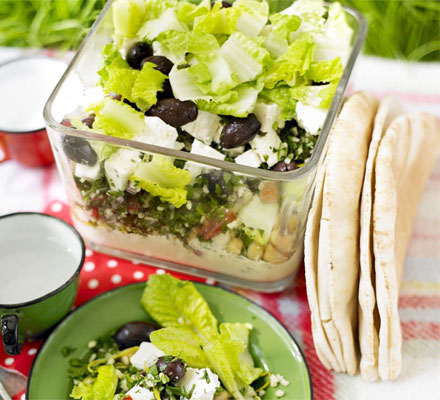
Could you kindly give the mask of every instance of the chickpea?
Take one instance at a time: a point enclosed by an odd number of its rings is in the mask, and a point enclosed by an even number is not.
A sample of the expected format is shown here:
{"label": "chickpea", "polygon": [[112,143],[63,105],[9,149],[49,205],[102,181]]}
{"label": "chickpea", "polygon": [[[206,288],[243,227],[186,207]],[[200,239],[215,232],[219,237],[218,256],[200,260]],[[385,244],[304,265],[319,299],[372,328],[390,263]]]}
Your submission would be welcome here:
{"label": "chickpea", "polygon": [[271,244],[280,252],[286,255],[289,255],[293,253],[295,247],[296,235],[283,235],[277,230],[273,230],[271,234]]}
{"label": "chickpea", "polygon": [[277,251],[274,246],[270,243],[266,246],[263,257],[263,260],[273,264],[279,264],[287,261],[288,257],[281,253]]}
{"label": "chickpea", "polygon": [[233,254],[240,255],[242,251],[243,247],[243,243],[241,239],[237,238],[231,238],[228,242],[226,248],[227,251]]}
{"label": "chickpea", "polygon": [[264,250],[264,246],[263,246],[259,243],[255,241],[254,241],[249,244],[247,251],[247,257],[252,260],[257,261],[261,260],[263,256]]}
{"label": "chickpea", "polygon": [[279,189],[279,186],[277,182],[269,181],[264,181],[259,185],[260,191],[260,200],[264,203],[277,203],[280,195]]}

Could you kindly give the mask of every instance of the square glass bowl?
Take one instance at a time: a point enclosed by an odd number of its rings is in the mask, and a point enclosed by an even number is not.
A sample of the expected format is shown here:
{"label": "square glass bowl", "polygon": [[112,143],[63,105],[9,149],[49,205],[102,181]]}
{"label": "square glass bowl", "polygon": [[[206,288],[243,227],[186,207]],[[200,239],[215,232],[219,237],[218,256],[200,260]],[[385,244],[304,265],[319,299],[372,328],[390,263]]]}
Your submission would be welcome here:
{"label": "square glass bowl", "polygon": [[[164,268],[224,282],[229,284],[267,292],[281,291],[291,283],[303,259],[303,243],[306,221],[314,189],[317,170],[325,154],[330,130],[343,101],[343,95],[357,57],[361,49],[367,28],[364,18],[356,11],[344,8],[353,30],[352,48],[343,74],[312,155],[306,165],[292,172],[277,172],[249,167],[180,151],[67,127],[61,123],[64,117],[80,110],[84,102],[84,94],[94,87],[99,78],[97,73],[102,62],[101,48],[111,41],[113,26],[111,7],[113,2],[109,0],[46,104],[44,115],[58,168],[68,193],[74,225],[91,248],[105,253]],[[86,170],[66,155],[66,143],[72,153],[81,147],[91,145],[94,149],[117,148],[130,149],[132,159],[154,155],[163,157],[200,173],[200,177],[188,186],[188,202],[178,209],[143,191],[139,192],[132,187],[122,192],[107,193],[108,183],[102,173],[104,166],[97,162],[95,166]],[[236,215],[245,213],[255,239],[250,241],[248,235],[240,237]],[[76,175],[93,174],[95,180],[79,179]],[[284,9],[292,3],[287,0]]]}

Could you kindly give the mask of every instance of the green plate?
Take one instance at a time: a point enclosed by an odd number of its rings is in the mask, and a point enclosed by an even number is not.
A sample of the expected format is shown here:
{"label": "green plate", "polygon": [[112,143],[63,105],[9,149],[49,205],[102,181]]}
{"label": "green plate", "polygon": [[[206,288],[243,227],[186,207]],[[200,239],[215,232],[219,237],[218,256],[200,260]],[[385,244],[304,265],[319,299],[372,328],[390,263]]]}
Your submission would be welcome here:
{"label": "green plate", "polygon": [[[148,316],[139,304],[145,283],[136,283],[107,292],[93,299],[70,314],[53,332],[42,346],[33,365],[29,378],[26,398],[33,400],[55,400],[68,399],[72,386],[67,373],[69,358],[78,357],[87,349],[88,342],[115,330],[127,322],[139,320],[148,320]],[[290,381],[290,386],[280,388],[285,391],[284,400],[308,400],[312,398],[312,389],[309,371],[300,349],[286,329],[270,314],[254,303],[236,294],[217,287],[200,284],[195,285],[210,305],[211,309],[220,322],[250,322],[254,327],[251,333],[251,352],[260,365],[274,373],[280,374]],[[78,349],[68,358],[62,357],[61,350],[64,346],[72,346]],[[277,400],[274,388],[269,388],[263,400]]]}

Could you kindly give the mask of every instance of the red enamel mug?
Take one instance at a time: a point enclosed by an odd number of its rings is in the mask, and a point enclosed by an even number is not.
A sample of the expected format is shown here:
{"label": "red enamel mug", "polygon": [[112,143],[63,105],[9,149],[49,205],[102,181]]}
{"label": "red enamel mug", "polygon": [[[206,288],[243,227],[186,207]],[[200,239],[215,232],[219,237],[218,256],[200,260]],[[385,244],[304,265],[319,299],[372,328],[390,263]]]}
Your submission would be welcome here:
{"label": "red enamel mug", "polygon": [[44,105],[47,99],[64,72],[66,65],[63,61],[53,58],[39,55],[23,57],[10,60],[0,65],[0,163],[13,159],[23,165],[30,167],[38,167],[52,165],[54,159],[46,131],[44,127],[43,112]]}

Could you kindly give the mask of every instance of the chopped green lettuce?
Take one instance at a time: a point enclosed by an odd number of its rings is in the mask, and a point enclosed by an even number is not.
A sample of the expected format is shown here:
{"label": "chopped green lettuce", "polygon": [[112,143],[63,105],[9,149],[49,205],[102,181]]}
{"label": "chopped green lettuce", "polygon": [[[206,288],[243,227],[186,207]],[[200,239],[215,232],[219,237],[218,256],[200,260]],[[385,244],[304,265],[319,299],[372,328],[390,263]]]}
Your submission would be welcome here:
{"label": "chopped green lettuce", "polygon": [[296,31],[299,27],[301,23],[301,19],[297,16],[293,15],[275,14],[269,18],[271,22],[271,29],[266,39],[265,46],[272,54],[278,57],[284,54],[287,50],[289,46],[290,42],[290,37],[292,33]]}
{"label": "chopped green lettuce", "polygon": [[157,19],[147,21],[140,29],[137,34],[138,37],[142,39],[146,39],[151,41],[155,39],[163,32],[171,31],[186,32],[188,31],[187,25],[182,23],[178,20],[175,9],[169,8]]}
{"label": "chopped green lettuce", "polygon": [[94,400],[93,386],[95,381],[94,379],[88,377],[82,381],[81,381],[77,384],[75,384],[70,395],[70,397],[74,399],[89,400]]}
{"label": "chopped green lettuce", "polygon": [[207,14],[211,9],[211,0],[203,0],[198,5],[188,2],[180,2],[180,6],[178,12],[178,19],[189,26],[192,27],[194,23],[196,18]]}
{"label": "chopped green lettuce", "polygon": [[304,76],[306,72],[309,68],[312,62],[315,44],[312,36],[308,34],[301,34],[298,39],[293,42],[285,53],[276,60],[272,68],[268,72],[265,79],[265,86],[268,88],[273,88],[278,85],[282,84],[286,84],[293,87],[297,85],[300,77]]}
{"label": "chopped green lettuce", "polygon": [[117,68],[129,68],[128,64],[122,57],[119,51],[116,46],[111,43],[104,45],[102,53],[104,62],[104,66],[98,71],[98,74],[101,78],[99,84],[104,88],[109,77],[108,69]]}
{"label": "chopped green lettuce", "polygon": [[165,75],[156,69],[156,64],[150,63],[145,63],[141,71],[137,71],[138,73],[132,87],[130,100],[136,103],[137,106],[143,111],[147,111],[152,106],[157,103],[157,93],[162,90],[163,83],[167,78]]}
{"label": "chopped green lettuce", "polygon": [[286,86],[279,86],[273,89],[264,89],[259,93],[259,97],[270,103],[275,103],[281,108],[282,112],[281,117],[285,120],[291,120],[295,116],[296,100],[291,96],[290,87]]}
{"label": "chopped green lettuce", "polygon": [[311,81],[319,83],[326,82],[333,82],[337,81],[341,78],[343,71],[343,66],[340,58],[339,57],[332,60],[316,62],[312,62],[309,69],[306,73],[306,78]]}
{"label": "chopped green lettuce", "polygon": [[92,109],[88,109],[94,111],[96,116],[94,121],[93,128],[101,131],[108,135],[127,139],[132,139],[135,135],[144,131],[145,124],[143,113],[137,111],[130,106],[120,101],[117,101],[110,98],[107,98],[101,102],[95,105]]}
{"label": "chopped green lettuce", "polygon": [[93,400],[113,400],[117,387],[118,380],[115,367],[112,365],[104,365],[97,368],[98,374],[95,382],[93,386]]}
{"label": "chopped green lettuce", "polygon": [[161,201],[170,203],[179,208],[186,203],[187,193],[185,187],[190,183],[192,178],[190,173],[186,170],[174,167],[172,159],[159,155],[155,155],[150,162],[140,163],[136,168],[134,174],[130,178],[135,184],[154,196],[160,197]]}
{"label": "chopped green lettuce", "polygon": [[118,0],[113,3],[113,18],[115,34],[120,37],[135,37],[137,32],[145,18],[146,5],[144,0]]}
{"label": "chopped green lettuce", "polygon": [[216,2],[211,10],[207,13],[197,16],[194,20],[194,24],[193,28],[194,32],[201,32],[219,35],[229,35],[236,31],[237,20],[240,15],[240,11],[235,8],[221,8],[221,2]]}
{"label": "chopped green lettuce", "polygon": [[128,68],[120,68],[115,65],[111,65],[106,68],[107,78],[103,83],[103,87],[104,93],[109,94],[112,92],[118,94],[127,99],[131,101],[132,99],[131,93],[134,84],[140,71]]}
{"label": "chopped green lettuce", "polygon": [[261,32],[268,21],[269,13],[269,5],[267,1],[247,0],[238,0],[234,3],[232,8],[240,11],[240,16],[237,20],[236,25],[236,30],[251,38],[258,36]]}
{"label": "chopped green lettuce", "polygon": [[290,91],[292,98],[305,104],[308,105],[320,108],[329,108],[330,106],[337,88],[337,82],[333,82],[323,85],[315,86],[311,86],[303,85],[290,89]]}
{"label": "chopped green lettuce", "polygon": [[204,344],[203,343],[200,337],[192,330],[186,327],[177,326],[165,328],[152,332],[150,339],[153,344],[159,348],[166,354],[176,356],[180,356],[186,362],[189,367],[198,368],[205,368],[210,367],[210,364],[205,353],[200,346]]}

